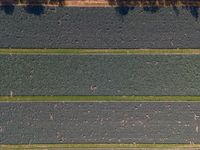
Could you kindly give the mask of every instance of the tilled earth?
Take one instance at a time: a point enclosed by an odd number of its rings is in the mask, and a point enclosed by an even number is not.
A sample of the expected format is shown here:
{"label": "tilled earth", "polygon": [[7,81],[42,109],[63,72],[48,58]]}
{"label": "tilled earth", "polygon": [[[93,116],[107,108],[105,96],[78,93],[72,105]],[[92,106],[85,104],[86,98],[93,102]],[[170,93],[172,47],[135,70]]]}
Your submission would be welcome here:
{"label": "tilled earth", "polygon": [[198,13],[198,8],[191,11],[186,9],[180,8],[175,9],[171,8],[151,9],[135,8],[131,10],[130,9],[110,8],[99,8],[65,7],[42,7],[35,9],[30,8],[26,9],[22,7],[15,7],[12,12],[3,9],[6,13],[2,11],[0,13],[0,19],[5,21],[0,21],[0,44],[1,48],[199,48],[200,44],[199,39],[200,35]]}
{"label": "tilled earth", "polygon": [[94,56],[88,55],[0,55],[0,95],[30,95],[28,96],[37,95],[105,95],[200,95],[200,84],[199,86],[200,78],[200,55],[92,55]]}
{"label": "tilled earth", "polygon": [[186,143],[190,144],[195,143],[199,143],[200,139],[199,132],[200,103],[173,103],[165,102],[167,103],[145,102],[141,103],[137,102],[133,103],[124,102],[120,103],[89,103],[83,102],[85,103],[1,103],[0,108],[1,121],[0,124],[0,143],[10,144],[59,143],[136,143]]}
{"label": "tilled earth", "polygon": [[[199,48],[200,26],[198,7],[190,7],[186,8],[176,7],[161,8],[157,7],[131,8],[127,7],[109,8],[55,7],[33,6],[23,7],[10,5],[1,7],[0,18],[0,48],[7,48],[125,48],[129,49],[140,48]],[[175,103],[165,102],[161,103],[155,102],[137,102],[131,103],[127,102],[103,103],[95,102],[71,103],[0,103],[0,144],[76,143],[145,143],[184,143],[191,144],[200,142],[199,129],[200,103],[185,102]],[[199,84],[200,78],[199,63],[200,59],[199,55],[158,55],[103,55],[93,56],[87,55],[83,56],[51,55],[0,55],[0,96],[30,95],[37,95],[199,95],[200,88]]]}

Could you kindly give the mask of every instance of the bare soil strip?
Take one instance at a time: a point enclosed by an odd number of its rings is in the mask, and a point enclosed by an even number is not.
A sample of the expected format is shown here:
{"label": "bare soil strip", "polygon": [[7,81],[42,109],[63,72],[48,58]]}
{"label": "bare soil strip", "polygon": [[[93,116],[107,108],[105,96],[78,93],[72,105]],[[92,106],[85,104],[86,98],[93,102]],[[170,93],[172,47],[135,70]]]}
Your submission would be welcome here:
{"label": "bare soil strip", "polygon": [[25,5],[34,5],[53,6],[57,6],[76,7],[121,7],[125,6],[132,7],[172,7],[170,6],[177,7],[188,7],[192,6],[199,7],[200,5],[200,0],[0,0],[1,5],[18,5],[22,6]]}

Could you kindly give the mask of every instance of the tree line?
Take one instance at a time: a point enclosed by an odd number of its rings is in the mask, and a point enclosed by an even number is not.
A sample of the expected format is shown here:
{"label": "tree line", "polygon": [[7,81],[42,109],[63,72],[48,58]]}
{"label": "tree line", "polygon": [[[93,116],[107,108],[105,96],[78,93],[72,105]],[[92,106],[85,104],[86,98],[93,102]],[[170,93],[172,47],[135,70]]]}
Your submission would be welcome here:
{"label": "tree line", "polygon": [[163,7],[168,6],[172,7],[172,8],[177,15],[179,14],[179,9],[185,9],[190,12],[191,15],[197,20],[199,16],[199,14],[200,0],[108,0],[110,6],[115,6],[115,10],[120,14],[123,15],[127,15],[130,10],[134,10],[134,8],[138,6],[143,7],[143,10],[147,12],[154,13],[155,13],[161,9]]}
{"label": "tree line", "polygon": [[32,14],[36,15],[40,15],[44,13],[45,8],[44,5],[51,4],[51,5],[55,5],[64,6],[64,4],[65,0],[0,0],[0,5],[1,3],[0,9],[4,11],[6,14],[11,15],[13,14],[15,7],[16,4],[21,4],[25,5],[23,6],[26,12]]}

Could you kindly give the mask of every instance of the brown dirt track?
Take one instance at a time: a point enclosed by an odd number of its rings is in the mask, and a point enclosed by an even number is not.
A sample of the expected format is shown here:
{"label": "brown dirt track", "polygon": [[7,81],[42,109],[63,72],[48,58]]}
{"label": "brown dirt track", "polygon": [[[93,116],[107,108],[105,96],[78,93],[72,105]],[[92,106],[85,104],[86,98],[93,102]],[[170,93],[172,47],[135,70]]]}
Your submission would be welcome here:
{"label": "brown dirt track", "polygon": [[14,4],[19,5],[25,5],[29,4],[34,5],[39,5],[58,6],[62,6],[81,7],[107,7],[114,6],[112,7],[121,6],[125,6],[134,7],[139,6],[137,7],[154,6],[164,7],[175,6],[183,7],[188,6],[200,6],[200,0],[158,0],[0,0],[1,4],[4,5]]}

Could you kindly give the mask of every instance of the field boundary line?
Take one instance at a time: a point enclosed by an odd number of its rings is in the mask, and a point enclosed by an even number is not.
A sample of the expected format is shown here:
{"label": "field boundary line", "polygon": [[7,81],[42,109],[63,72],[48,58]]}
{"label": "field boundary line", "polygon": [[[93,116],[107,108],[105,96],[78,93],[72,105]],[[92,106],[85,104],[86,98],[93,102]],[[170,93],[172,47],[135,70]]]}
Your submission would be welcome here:
{"label": "field boundary line", "polygon": [[67,148],[65,149],[72,148],[108,148],[112,149],[123,148],[143,148],[158,149],[171,148],[169,149],[186,148],[200,148],[200,144],[21,144],[17,145],[7,144],[9,145],[0,144],[0,148],[5,149],[54,149]]}
{"label": "field boundary line", "polygon": [[200,49],[0,49],[0,55],[199,55],[200,53]]}
{"label": "field boundary line", "polygon": [[200,96],[0,96],[0,102],[200,102]]}

